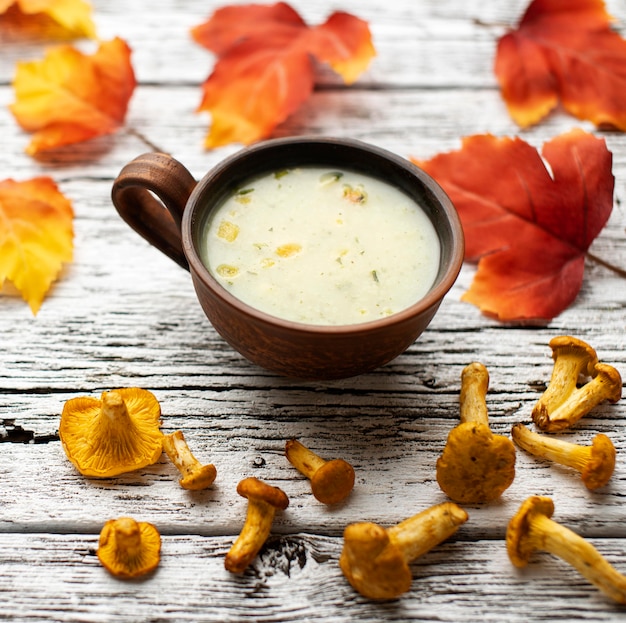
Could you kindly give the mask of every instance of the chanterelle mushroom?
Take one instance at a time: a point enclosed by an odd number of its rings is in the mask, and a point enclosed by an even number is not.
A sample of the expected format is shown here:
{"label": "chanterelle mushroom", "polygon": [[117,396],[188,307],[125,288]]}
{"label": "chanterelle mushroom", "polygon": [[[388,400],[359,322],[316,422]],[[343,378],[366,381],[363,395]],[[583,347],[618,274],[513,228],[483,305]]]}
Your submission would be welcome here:
{"label": "chanterelle mushroom", "polygon": [[102,393],[101,398],[81,397],[68,400],[64,406],[60,420],[59,433],[64,450],[69,459],[83,475],[95,477],[111,477],[156,463],[162,452],[162,434],[159,429],[161,412],[159,403],[151,392],[138,388],[124,388]]}
{"label": "chanterelle mushroom", "polygon": [[100,534],[97,556],[105,568],[113,575],[124,578],[133,578],[147,573],[156,568],[160,560],[161,539],[157,528],[152,524],[145,522],[138,522],[129,516],[107,521]]}
{"label": "chanterelle mushroom", "polygon": [[[548,432],[555,432],[570,427],[600,403],[605,401],[616,402],[622,397],[622,380],[618,371],[610,365],[598,362],[595,351],[583,341],[570,336],[559,336],[549,341],[553,351],[554,367],[548,387],[533,409],[532,418],[537,427]],[[579,379],[593,377],[579,387]]]}
{"label": "chanterelle mushroom", "polygon": [[575,469],[580,472],[583,482],[588,489],[593,490],[604,486],[610,479],[614,470],[616,458],[616,450],[610,439],[605,434],[599,434],[594,437],[591,446],[584,446],[533,432],[523,425],[518,423],[512,427],[512,439],[522,448],[531,454],[538,457],[547,458],[555,462]]}
{"label": "chanterelle mushroom", "polygon": [[275,513],[277,509],[283,510],[287,508],[289,500],[286,494],[280,489],[267,484],[256,478],[250,477],[241,481],[237,487],[237,492],[248,499],[248,507],[245,523],[237,539],[227,554],[225,560],[225,568],[229,571],[235,573],[242,573],[254,559],[269,536]]}
{"label": "chanterelle mushroom", "polygon": [[344,529],[344,545],[340,558],[339,565],[345,577],[358,592],[369,598],[382,600],[396,598],[410,589],[412,578],[409,563],[430,550],[453,534],[468,518],[466,511],[450,501],[434,506],[392,527],[386,529],[374,523],[367,522],[350,524]]}
{"label": "chanterelle mushroom", "polygon": [[626,603],[626,577],[618,572],[589,542],[569,529],[552,520],[554,505],[550,498],[542,496],[532,496],[523,502],[516,515],[510,520],[506,535],[507,552],[512,563],[519,568],[527,565],[534,550],[544,550],[564,560],[574,567],[586,578],[612,599],[622,604]]}
{"label": "chanterelle mushroom", "polygon": [[544,410],[549,413],[562,404],[576,388],[580,378],[588,378],[594,375],[595,366],[598,362],[596,351],[584,341],[569,335],[555,337],[549,342],[554,362],[551,379],[545,391],[535,406],[534,411]]}
{"label": "chanterelle mushroom", "polygon": [[487,369],[481,363],[471,363],[462,371],[460,401],[460,423],[449,433],[446,445],[436,464],[436,475],[440,488],[453,500],[460,503],[474,503],[487,502],[497,498],[512,484],[515,474],[515,446],[508,437],[493,434],[489,427],[486,400],[489,378]]}
{"label": "chanterelle mushroom", "polygon": [[162,440],[163,448],[170,459],[181,473],[183,477],[178,481],[182,488],[189,490],[201,490],[209,487],[215,480],[217,473],[215,466],[211,464],[204,465],[200,463],[190,450],[184,437],[183,432],[179,430],[164,436]]}
{"label": "chanterelle mushroom", "polygon": [[310,479],[312,492],[316,499],[325,504],[333,504],[341,501],[347,497],[353,489],[355,480],[355,473],[353,467],[343,459],[334,459],[327,462],[295,439],[286,442],[285,454],[290,463],[304,475]]}

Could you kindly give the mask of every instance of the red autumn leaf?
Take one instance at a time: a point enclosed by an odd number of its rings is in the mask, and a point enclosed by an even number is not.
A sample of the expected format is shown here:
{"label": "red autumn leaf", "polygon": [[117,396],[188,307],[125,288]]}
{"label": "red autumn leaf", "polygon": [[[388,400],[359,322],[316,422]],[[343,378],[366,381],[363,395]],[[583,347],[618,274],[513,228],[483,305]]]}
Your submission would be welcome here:
{"label": "red autumn leaf", "polygon": [[280,2],[273,5],[254,5],[228,6],[217,10],[210,19],[192,30],[193,39],[219,56],[213,71],[203,86],[203,97],[198,110],[209,112],[212,117],[212,125],[205,142],[207,147],[217,147],[233,142],[248,144],[266,137],[311,95],[314,85],[314,67],[310,56],[328,64],[348,83],[352,83],[366,69],[375,53],[367,23],[360,19],[344,12],[333,13],[323,25],[309,27],[296,11],[287,4]]}
{"label": "red autumn leaf", "polygon": [[598,126],[608,125],[626,131],[626,41],[610,28],[611,19],[606,10],[603,0],[533,0],[516,29],[504,35],[498,42],[495,66],[495,72],[510,114],[520,126],[525,127],[538,122],[561,102],[565,109],[578,118],[591,121]]}
{"label": "red autumn leaf", "polygon": [[478,260],[478,268],[470,288],[461,298],[480,307],[482,311],[503,321],[521,320],[545,321],[558,315],[574,301],[582,284],[586,251],[609,219],[613,204],[614,177],[611,171],[612,156],[604,141],[580,130],[574,130],[551,140],[543,146],[542,155],[549,165],[550,172],[537,149],[518,138],[499,138],[489,135],[465,137],[460,150],[438,155],[426,162],[414,161],[436,179],[450,197],[459,212],[466,239],[466,260]]}
{"label": "red autumn leaf", "polygon": [[51,284],[58,276],[63,264],[72,260],[73,250],[73,210],[70,202],[59,190],[50,177],[40,177],[19,183],[10,179],[0,181],[0,290],[7,280],[12,282],[29,304],[33,313],[36,314]]}
{"label": "red autumn leaf", "polygon": [[35,133],[26,152],[33,155],[45,150],[86,140],[115,132],[123,125],[128,105],[136,84],[134,73],[130,60],[130,49],[123,40],[118,38],[102,43],[93,55],[86,55],[69,45],[60,46],[50,51],[42,61],[18,63],[16,75],[13,83],[17,100],[9,107],[19,124],[26,130]]}

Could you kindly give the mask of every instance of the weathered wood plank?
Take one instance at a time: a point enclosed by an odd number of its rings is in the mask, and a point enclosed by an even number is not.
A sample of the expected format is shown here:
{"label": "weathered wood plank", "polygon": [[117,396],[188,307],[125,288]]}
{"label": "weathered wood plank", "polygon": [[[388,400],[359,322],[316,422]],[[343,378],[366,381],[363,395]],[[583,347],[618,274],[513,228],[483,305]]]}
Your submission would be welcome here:
{"label": "weathered wood plank", "polygon": [[[467,3],[461,10],[452,3],[441,3],[431,0],[417,4],[406,0],[396,1],[392,11],[376,2],[344,2],[341,7],[368,21],[378,53],[376,60],[360,81],[362,85],[441,86],[453,83],[473,87],[494,84],[491,64],[484,65],[483,60],[493,55],[495,39],[518,20],[523,10],[523,2],[519,0],[502,5],[498,3]],[[149,12],[142,3],[95,2],[94,20],[101,38],[108,39],[118,36],[127,40],[133,50],[133,62],[139,81],[151,83],[188,83],[199,84],[210,74],[215,56],[192,41],[189,30],[204,21],[220,3],[180,3],[170,0],[151,3]],[[5,80],[11,75],[16,61],[42,57],[43,44],[32,37],[25,39],[16,33],[0,29],[0,43],[7,49],[0,60],[0,75]],[[304,3],[296,8],[311,25],[323,22],[338,7],[330,2]],[[340,81],[327,69],[320,67],[318,83],[336,86]],[[88,51],[93,47],[84,42],[77,42]],[[167,46],[163,46],[163,37],[167,37]]]}
{"label": "weathered wood plank", "polygon": [[[623,618],[623,608],[613,603],[564,563],[546,554],[537,554],[525,570],[517,570],[509,563],[503,542],[451,540],[428,553],[411,566],[414,577],[411,592],[394,601],[374,603],[356,594],[343,577],[337,563],[342,546],[341,539],[297,534],[287,537],[272,537],[257,560],[242,576],[233,576],[223,569],[223,558],[233,539],[201,536],[163,537],[162,560],[156,572],[142,581],[121,581],[110,576],[100,565],[95,554],[97,535],[62,535],[28,534],[17,537],[0,534],[0,566],[3,576],[3,607],[0,619],[18,622],[35,621],[175,621],[179,622],[294,621],[441,621],[457,623],[477,621],[524,623],[539,621],[611,621]],[[623,541],[593,540],[594,545],[617,567],[624,561]]]}
{"label": "weathered wood plank", "polygon": [[[213,403],[214,416],[164,416],[166,430],[182,428],[198,457],[217,466],[218,478],[212,489],[199,493],[186,492],[177,485],[178,474],[164,456],[158,464],[121,477],[99,480],[80,477],[66,458],[58,441],[45,444],[5,444],[1,447],[0,464],[4,485],[0,493],[0,531],[65,531],[69,530],[92,531],[110,515],[141,514],[173,533],[232,534],[245,514],[245,501],[235,493],[237,482],[250,474],[282,487],[292,500],[289,509],[275,520],[280,533],[299,531],[336,535],[351,521],[372,520],[386,524],[396,523],[445,498],[435,481],[435,464],[452,423],[419,407],[388,410],[370,403],[363,414],[351,415],[357,409],[348,396],[345,415],[339,416],[323,413],[311,416],[312,406],[304,409],[279,407],[271,412],[271,398],[266,403],[267,414],[259,414],[245,408],[242,398],[234,395],[225,414]],[[616,433],[611,421],[591,420],[584,431],[568,437],[586,444],[601,429],[614,438],[620,459],[610,485],[594,493],[587,491],[574,471],[518,453],[516,480],[499,502],[467,508],[472,518],[464,531],[473,538],[501,538],[508,521],[524,498],[535,493],[553,496],[560,517],[587,535],[622,536],[624,516],[622,493],[626,476],[624,438]],[[353,464],[358,475],[355,490],[347,501],[330,509],[320,504],[311,495],[309,483],[289,465],[283,455],[285,440],[296,436],[327,458],[341,456]],[[506,434],[517,417],[492,417],[494,431]],[[207,397],[197,394],[197,400],[186,398],[193,409],[208,402]],[[448,412],[456,411],[455,401],[448,397]],[[411,411],[405,416],[392,411]],[[249,402],[261,404],[260,396]],[[341,400],[332,410],[341,410]]]}
{"label": "weathered wood plank", "polygon": [[[496,41],[509,28],[514,27],[524,12],[527,2],[520,0],[505,2],[456,2],[395,0],[392,8],[370,0],[359,2],[348,0],[341,3],[341,10],[347,10],[369,22],[378,56],[358,83],[363,87],[482,88],[494,88],[493,62]],[[108,39],[118,36],[126,40],[133,50],[133,64],[140,82],[161,84],[202,83],[208,76],[214,64],[214,56],[192,41],[189,30],[206,19],[220,3],[180,3],[173,0],[152,1],[149,12],[142,3],[95,2],[94,20],[101,38]],[[13,76],[16,61],[42,58],[43,42],[0,29],[0,42],[6,50],[0,59],[0,75],[5,82]],[[311,26],[322,22],[338,7],[330,1],[293,4]],[[615,28],[624,31],[624,10],[620,0],[608,0],[607,7],[616,18]],[[317,83],[321,86],[337,86],[341,81],[326,68],[320,66]],[[94,47],[84,42],[78,44],[88,51]]]}
{"label": "weathered wood plank", "polygon": [[[429,90],[369,91],[349,90],[316,92],[307,103],[275,132],[275,136],[308,134],[346,136],[376,144],[402,156],[426,159],[440,152],[459,148],[461,138],[471,134],[490,133],[500,136],[516,136],[520,130],[508,116],[501,98],[496,90],[460,91],[453,89]],[[87,197],[90,203],[108,199],[108,192],[89,190],[80,181],[112,180],[128,161],[151,148],[133,133],[138,131],[162,150],[173,154],[198,178],[227,155],[241,149],[237,144],[207,152],[203,147],[203,140],[209,126],[209,118],[195,113],[199,88],[192,86],[169,86],[165,89],[153,86],[140,86],[133,97],[127,120],[127,128],[114,135],[50,153],[35,161],[23,152],[30,137],[20,130],[6,107],[12,100],[11,87],[0,87],[0,119],[3,129],[0,163],[10,176],[19,178],[45,172],[63,183],[75,185],[82,201]],[[543,123],[524,132],[523,139],[537,147],[559,134],[580,126],[592,132],[591,126],[558,111]],[[616,191],[618,200],[623,204],[624,185],[620,178],[626,164],[623,133],[605,131],[602,135],[614,156],[614,167],[617,177]]]}

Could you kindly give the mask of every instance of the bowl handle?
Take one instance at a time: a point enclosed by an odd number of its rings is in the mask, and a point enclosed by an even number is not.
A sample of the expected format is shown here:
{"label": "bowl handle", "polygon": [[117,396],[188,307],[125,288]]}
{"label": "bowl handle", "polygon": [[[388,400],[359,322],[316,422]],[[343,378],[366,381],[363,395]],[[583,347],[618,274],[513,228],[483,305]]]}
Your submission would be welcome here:
{"label": "bowl handle", "polygon": [[190,270],[182,246],[181,223],[184,210],[188,199],[196,185],[196,181],[187,169],[179,162],[170,156],[162,153],[148,153],[135,158],[123,168],[113,183],[112,192],[112,201],[118,212],[125,222],[150,243],[185,269]]}

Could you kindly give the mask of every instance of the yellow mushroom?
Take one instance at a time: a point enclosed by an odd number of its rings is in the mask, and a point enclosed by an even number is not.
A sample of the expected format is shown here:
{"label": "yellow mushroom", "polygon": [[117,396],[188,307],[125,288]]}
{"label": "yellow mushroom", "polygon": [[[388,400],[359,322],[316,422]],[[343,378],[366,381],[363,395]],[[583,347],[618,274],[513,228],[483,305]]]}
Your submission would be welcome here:
{"label": "yellow mushroom", "polygon": [[368,522],[349,524],[344,531],[344,544],[339,563],[342,572],[356,591],[371,599],[383,600],[396,598],[410,589],[412,578],[409,563],[421,556],[454,534],[468,518],[467,512],[452,502],[447,502],[433,506],[394,526],[386,529],[374,523]]}
{"label": "yellow mushroom", "polygon": [[145,522],[138,522],[129,516],[107,521],[100,534],[97,555],[103,566],[113,575],[124,578],[133,578],[150,572],[156,568],[160,560],[161,539],[157,528],[152,524]]}
{"label": "yellow mushroom", "polygon": [[94,477],[111,477],[156,463],[162,452],[162,434],[159,428],[161,411],[158,401],[151,392],[138,388],[125,388],[101,393],[101,398],[81,397],[68,400],[64,405],[59,426],[59,433],[63,448],[69,459],[83,475]]}
{"label": "yellow mushroom", "polygon": [[[622,380],[618,371],[612,366],[599,362],[593,348],[581,340],[570,336],[558,336],[549,342],[553,352],[554,365],[549,385],[532,410],[532,419],[536,426],[542,430],[550,432],[556,432],[572,426],[599,404],[605,401],[616,403],[622,396]],[[592,379],[579,386],[580,379]]]}
{"label": "yellow mushroom", "polygon": [[616,460],[616,450],[610,439],[605,434],[599,434],[594,437],[591,446],[584,446],[533,432],[523,425],[519,423],[512,427],[512,438],[519,446],[534,456],[549,459],[559,464],[570,467],[580,472],[583,482],[588,489],[594,490],[607,484],[613,473]]}
{"label": "yellow mushroom", "polygon": [[551,379],[545,391],[533,409],[533,414],[540,411],[551,412],[562,404],[576,388],[579,379],[593,377],[595,366],[598,362],[596,351],[584,341],[572,336],[556,336],[549,342],[554,362]]}
{"label": "yellow mushroom", "polygon": [[489,379],[488,370],[481,363],[471,363],[463,370],[461,378],[460,409],[460,423],[449,433],[446,445],[436,464],[436,475],[439,486],[451,499],[459,503],[476,503],[487,502],[497,498],[512,484],[515,474],[515,446],[508,437],[493,434],[489,427],[486,401]]}
{"label": "yellow mushroom", "polygon": [[355,473],[353,467],[343,459],[334,459],[327,462],[295,439],[286,441],[285,452],[286,457],[293,466],[305,476],[310,479],[312,492],[316,499],[325,504],[332,504],[337,503],[345,499],[353,489],[355,480]]}
{"label": "yellow mushroom", "polygon": [[189,490],[201,490],[209,487],[215,480],[217,473],[215,466],[211,464],[204,465],[200,463],[190,450],[182,432],[179,430],[164,436],[162,440],[163,448],[170,459],[181,473],[183,477],[178,481],[182,488]]}
{"label": "yellow mushroom", "polygon": [[283,510],[287,508],[289,500],[286,494],[280,489],[267,484],[256,478],[250,477],[241,481],[237,487],[237,492],[248,499],[248,505],[245,523],[238,537],[227,554],[224,563],[227,570],[234,573],[242,573],[254,559],[269,536],[275,513],[278,509]]}
{"label": "yellow mushroom", "polygon": [[611,598],[621,604],[626,604],[626,577],[620,573],[599,553],[597,549],[582,537],[551,519],[554,512],[554,503],[549,497],[539,496],[531,496],[523,502],[515,516],[509,522],[506,535],[507,552],[512,563],[517,567],[523,567],[527,565],[534,550],[544,550],[564,560],[574,567],[587,579]]}

